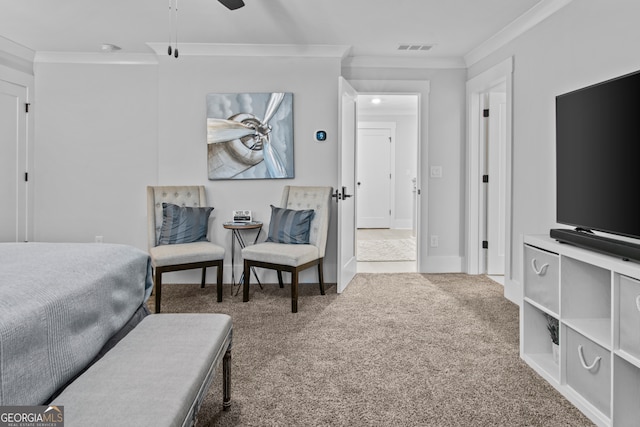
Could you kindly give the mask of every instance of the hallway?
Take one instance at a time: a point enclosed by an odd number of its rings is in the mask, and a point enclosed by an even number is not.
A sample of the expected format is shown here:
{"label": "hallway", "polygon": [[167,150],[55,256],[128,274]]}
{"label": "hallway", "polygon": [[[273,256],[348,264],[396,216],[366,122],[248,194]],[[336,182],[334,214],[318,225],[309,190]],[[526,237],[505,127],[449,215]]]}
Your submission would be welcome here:
{"label": "hallway", "polygon": [[416,240],[410,229],[357,229],[357,272],[372,273],[404,273],[417,271],[416,252]]}

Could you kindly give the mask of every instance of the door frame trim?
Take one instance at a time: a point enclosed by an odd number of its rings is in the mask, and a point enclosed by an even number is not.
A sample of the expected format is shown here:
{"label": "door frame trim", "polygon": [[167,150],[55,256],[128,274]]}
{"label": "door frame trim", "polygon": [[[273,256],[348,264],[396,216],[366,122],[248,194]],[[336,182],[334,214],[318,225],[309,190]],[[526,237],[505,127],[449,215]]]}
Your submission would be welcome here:
{"label": "door frame trim", "polygon": [[[34,97],[35,91],[34,58],[36,53],[7,39],[0,37],[0,80],[26,88],[26,103],[31,103]],[[25,196],[26,200],[25,213],[25,228],[24,241],[35,240],[35,219],[34,204],[35,196],[33,182],[35,175],[34,163],[35,121],[32,113],[26,113],[24,128],[26,147],[26,162],[23,166],[30,176],[30,180],[25,183]]]}
{"label": "door frame trim", "polygon": [[506,115],[506,156],[505,223],[506,228],[505,237],[505,280],[512,280],[512,202],[513,124],[513,56],[471,79],[467,81],[467,170],[466,213],[465,217],[466,229],[466,273],[471,274],[481,274],[482,258],[481,242],[482,238],[481,209],[482,182],[481,175],[483,157],[480,145],[481,141],[481,98],[483,94],[502,82],[506,83],[507,110]]}
{"label": "door frame trim", "polygon": [[29,114],[25,109],[25,105],[30,103],[29,98],[30,86],[19,81],[12,81],[8,79],[4,79],[0,71],[0,82],[16,89],[15,96],[17,101],[16,108],[16,141],[10,141],[10,144],[17,143],[16,150],[16,174],[15,179],[16,199],[15,209],[16,217],[15,242],[25,242],[29,241],[33,233],[32,209],[33,203],[33,193],[31,190],[30,183],[26,178],[28,173],[32,171],[33,158],[32,154],[33,148],[33,123],[29,118]]}
{"label": "door frame trim", "polygon": [[428,236],[428,229],[422,230],[422,225],[428,228],[428,182],[423,185],[422,167],[428,164],[429,142],[429,104],[430,80],[376,80],[348,79],[357,92],[363,94],[368,93],[414,95],[418,95],[418,123],[417,136],[418,140],[417,165],[416,175],[417,179],[416,197],[417,201],[415,214],[416,218],[416,245],[417,273],[425,272],[428,264],[428,253],[425,239],[420,238],[423,234]]}

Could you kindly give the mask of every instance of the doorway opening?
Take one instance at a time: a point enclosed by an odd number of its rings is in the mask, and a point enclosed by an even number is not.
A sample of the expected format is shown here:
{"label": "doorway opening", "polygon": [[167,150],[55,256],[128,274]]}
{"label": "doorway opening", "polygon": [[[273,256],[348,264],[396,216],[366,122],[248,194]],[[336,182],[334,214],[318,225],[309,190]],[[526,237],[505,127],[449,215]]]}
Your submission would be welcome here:
{"label": "doorway opening", "polygon": [[418,94],[360,93],[358,97],[356,155],[356,210],[357,272],[417,272],[417,199],[419,120],[418,113],[419,98]]}
{"label": "doorway opening", "polygon": [[28,241],[29,237],[28,232],[31,227],[30,223],[27,184],[28,146],[29,140],[27,114],[25,107],[28,92],[27,87],[22,85],[0,80],[0,180],[4,184],[0,188],[0,198],[5,202],[0,209],[0,242],[11,242]]}
{"label": "doorway opening", "polygon": [[483,205],[482,214],[484,218],[482,228],[484,247],[481,270],[494,280],[504,285],[505,263],[506,229],[505,209],[506,203],[506,82],[502,82],[488,89],[481,97],[483,116],[482,126],[483,152],[483,181]]}
{"label": "doorway opening", "polygon": [[[513,57],[511,57],[467,81],[467,129],[468,133],[467,146],[467,165],[466,250],[467,274],[490,274],[496,264],[500,273],[495,276],[504,286],[504,296],[517,304],[522,291],[520,284],[513,279],[514,261],[512,239],[512,163]],[[490,130],[497,130],[493,144],[498,144],[492,148]],[[489,250],[497,252],[490,255]]]}

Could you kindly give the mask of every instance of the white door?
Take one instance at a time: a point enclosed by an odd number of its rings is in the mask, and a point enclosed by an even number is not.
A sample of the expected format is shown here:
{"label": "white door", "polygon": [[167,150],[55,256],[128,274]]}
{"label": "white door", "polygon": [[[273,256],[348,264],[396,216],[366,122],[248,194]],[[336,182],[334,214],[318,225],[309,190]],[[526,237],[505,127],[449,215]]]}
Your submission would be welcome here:
{"label": "white door", "polygon": [[505,217],[506,187],[506,94],[499,92],[489,92],[488,145],[487,164],[489,179],[487,193],[487,237],[488,241],[487,258],[487,275],[504,275],[505,267],[506,225]]}
{"label": "white door", "polygon": [[357,139],[358,143],[357,170],[357,206],[358,210],[357,221],[357,228],[390,228],[391,222],[391,206],[390,202],[391,188],[391,129],[376,128],[359,128]]}
{"label": "white door", "polygon": [[339,77],[339,127],[340,132],[338,156],[339,174],[338,180],[339,186],[337,190],[340,196],[333,199],[338,203],[338,256],[337,293],[343,292],[355,275],[357,266],[356,255],[356,243],[355,228],[356,210],[354,198],[356,158],[355,154],[356,142],[357,93],[353,88],[344,78]]}
{"label": "white door", "polygon": [[27,241],[26,226],[27,204],[25,175],[26,171],[26,113],[25,109],[26,97],[26,87],[0,80],[0,184],[0,201],[0,242]]}

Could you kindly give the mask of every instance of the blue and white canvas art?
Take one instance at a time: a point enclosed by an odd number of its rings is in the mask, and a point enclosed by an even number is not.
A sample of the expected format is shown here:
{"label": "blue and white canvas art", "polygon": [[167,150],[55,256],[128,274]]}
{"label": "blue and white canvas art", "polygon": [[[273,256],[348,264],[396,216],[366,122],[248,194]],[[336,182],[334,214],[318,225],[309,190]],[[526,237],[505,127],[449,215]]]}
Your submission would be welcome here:
{"label": "blue and white canvas art", "polygon": [[293,128],[293,93],[275,92],[271,93],[220,93],[207,94],[206,100],[207,108],[208,179],[213,180],[240,179],[273,179],[294,177]]}

